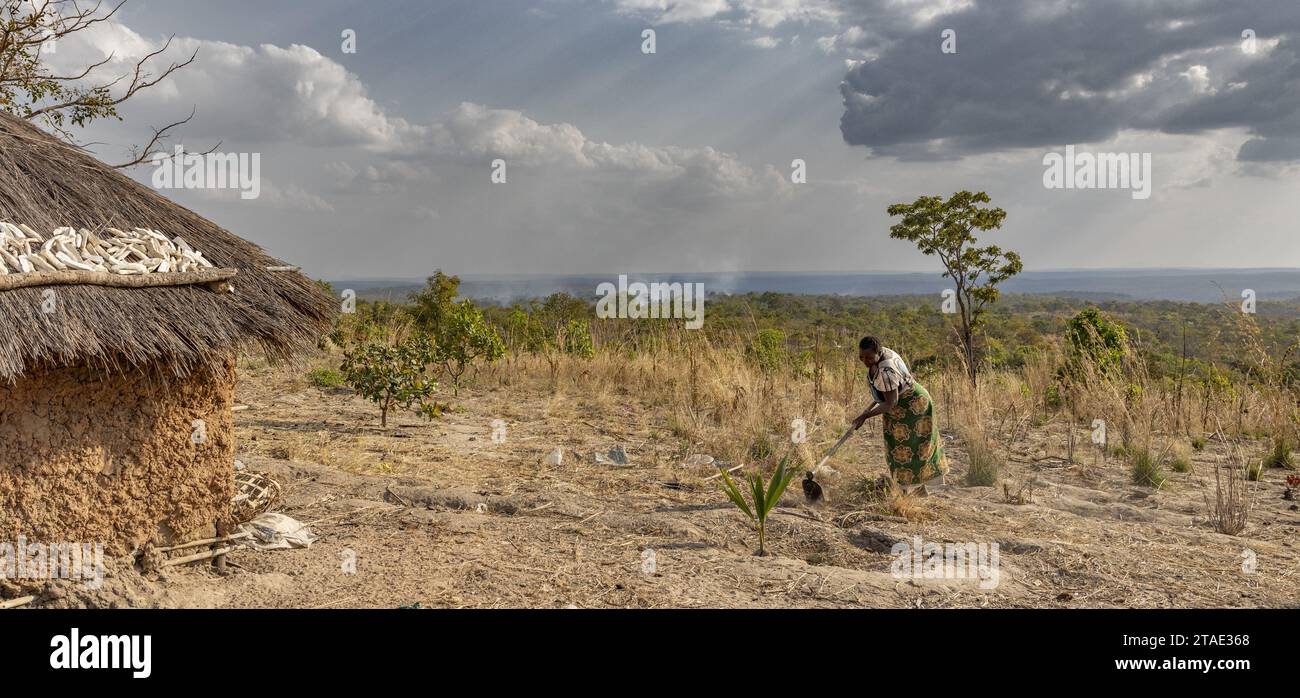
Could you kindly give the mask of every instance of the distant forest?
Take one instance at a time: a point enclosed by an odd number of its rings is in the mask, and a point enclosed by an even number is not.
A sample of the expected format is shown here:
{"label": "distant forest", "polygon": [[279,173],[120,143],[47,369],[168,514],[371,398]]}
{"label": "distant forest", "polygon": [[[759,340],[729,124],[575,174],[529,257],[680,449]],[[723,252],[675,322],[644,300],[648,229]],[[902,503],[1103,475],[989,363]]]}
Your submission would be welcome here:
{"label": "distant forest", "polygon": [[[1238,374],[1251,364],[1246,351],[1252,339],[1244,335],[1258,328],[1258,343],[1274,359],[1286,364],[1291,381],[1300,382],[1300,300],[1258,302],[1251,322],[1244,322],[1240,301],[1211,304],[1162,301],[1096,301],[1065,297],[1006,294],[991,308],[979,340],[981,364],[988,368],[1017,369],[1035,357],[1059,352],[1068,320],[1084,308],[1095,307],[1124,327],[1134,350],[1145,360],[1152,377],[1197,376],[1206,378],[1218,373]],[[850,353],[857,338],[865,334],[875,334],[888,346],[902,352],[919,372],[956,357],[949,317],[942,313],[937,295],[858,297],[767,293],[708,296],[703,332],[729,342],[738,337],[755,337],[762,330],[779,330],[790,354],[837,347]],[[513,307],[562,319],[590,320],[593,335],[599,341],[635,341],[635,337],[659,333],[680,321],[595,320],[592,301],[561,294],[544,299],[487,308],[488,317],[499,320]]]}

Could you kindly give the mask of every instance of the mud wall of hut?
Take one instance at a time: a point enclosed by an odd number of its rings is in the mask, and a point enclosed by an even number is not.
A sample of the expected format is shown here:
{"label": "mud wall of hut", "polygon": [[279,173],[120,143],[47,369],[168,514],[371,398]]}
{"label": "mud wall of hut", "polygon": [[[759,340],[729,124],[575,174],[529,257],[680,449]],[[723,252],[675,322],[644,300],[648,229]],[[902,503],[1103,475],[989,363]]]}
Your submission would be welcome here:
{"label": "mud wall of hut", "polygon": [[198,370],[181,379],[159,365],[126,373],[108,373],[88,367],[55,368],[26,374],[13,384],[0,383],[0,541],[15,541],[21,533],[28,541],[51,543],[104,543],[106,552],[122,555],[147,541],[172,542],[190,533],[211,530],[215,521],[228,515],[232,494],[233,443],[232,420],[234,363],[231,359],[222,368]]}

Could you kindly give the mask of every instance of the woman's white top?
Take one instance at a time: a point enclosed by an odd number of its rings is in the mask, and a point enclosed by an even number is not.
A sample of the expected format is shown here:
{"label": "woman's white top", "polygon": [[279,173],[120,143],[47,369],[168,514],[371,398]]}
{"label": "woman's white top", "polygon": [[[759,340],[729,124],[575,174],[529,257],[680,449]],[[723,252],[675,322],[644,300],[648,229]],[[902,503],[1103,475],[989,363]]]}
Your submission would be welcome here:
{"label": "woman's white top", "polygon": [[870,381],[875,391],[881,394],[893,390],[897,390],[900,396],[910,390],[915,381],[910,371],[900,355],[892,350],[882,347],[880,350],[881,358],[876,367],[878,372]]}

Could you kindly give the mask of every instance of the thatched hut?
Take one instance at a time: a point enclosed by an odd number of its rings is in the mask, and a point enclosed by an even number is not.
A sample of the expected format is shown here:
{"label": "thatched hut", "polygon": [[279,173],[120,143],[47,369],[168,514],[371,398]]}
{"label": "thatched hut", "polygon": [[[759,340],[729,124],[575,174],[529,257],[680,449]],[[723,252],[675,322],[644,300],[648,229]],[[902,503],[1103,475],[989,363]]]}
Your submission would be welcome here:
{"label": "thatched hut", "polygon": [[254,347],[276,360],[317,339],[333,316],[334,302],[311,281],[248,242],[19,119],[0,112],[0,219],[46,233],[64,226],[90,230],[147,228],[183,238],[218,269],[234,271],[229,286],[186,274],[153,274],[137,288],[105,283],[89,272],[59,272],[59,285],[33,285],[20,274],[0,276],[0,317],[0,541],[26,540],[53,543],[103,543],[109,552],[123,553],[149,541],[168,541],[227,522],[233,490],[234,445],[232,412],[236,353]]}

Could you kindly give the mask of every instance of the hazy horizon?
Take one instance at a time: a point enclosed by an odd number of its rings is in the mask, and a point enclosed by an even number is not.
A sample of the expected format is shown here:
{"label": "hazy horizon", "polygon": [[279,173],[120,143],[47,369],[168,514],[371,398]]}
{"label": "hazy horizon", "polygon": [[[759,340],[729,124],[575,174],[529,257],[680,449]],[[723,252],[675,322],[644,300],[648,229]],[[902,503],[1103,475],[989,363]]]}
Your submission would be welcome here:
{"label": "hazy horizon", "polygon": [[[1288,301],[1300,298],[1300,269],[1263,268],[1259,269],[1205,269],[1025,271],[1000,285],[1005,293],[1082,298],[1094,300],[1171,301],[1209,303],[1235,299],[1248,289],[1256,299]],[[628,282],[703,282],[706,294],[735,294],[772,292],[804,295],[879,296],[940,296],[951,284],[939,272],[694,272],[654,273],[628,272]],[[461,274],[452,269],[443,271],[461,277],[460,293],[467,297],[506,303],[563,292],[581,298],[594,298],[599,283],[616,281],[620,273],[564,274]],[[349,288],[363,298],[398,300],[424,285],[425,277],[328,279],[338,292]]]}
{"label": "hazy horizon", "polygon": [[[710,270],[687,271],[677,270],[643,270],[634,272],[584,271],[569,273],[547,272],[514,272],[494,273],[464,272],[436,267],[425,274],[413,276],[377,276],[322,278],[327,281],[342,280],[369,281],[423,281],[437,270],[462,278],[495,278],[518,277],[535,278],[558,277],[604,277],[622,274],[653,275],[659,276],[673,274],[807,275],[892,274],[905,275],[918,274],[943,274],[943,269],[910,269],[888,270],[871,269],[857,270],[793,270],[787,271],[767,269],[730,271]],[[1300,272],[1300,267],[1088,267],[1066,268],[1026,268],[1020,273],[1127,272],[1224,272],[1228,273],[1271,272]]]}

